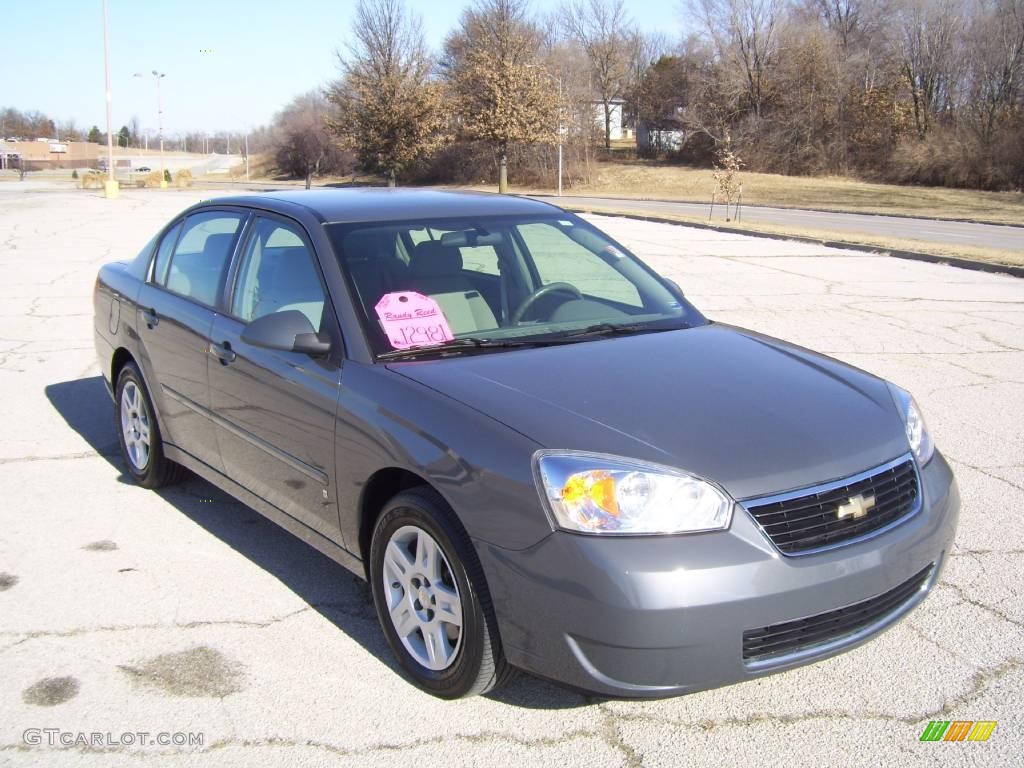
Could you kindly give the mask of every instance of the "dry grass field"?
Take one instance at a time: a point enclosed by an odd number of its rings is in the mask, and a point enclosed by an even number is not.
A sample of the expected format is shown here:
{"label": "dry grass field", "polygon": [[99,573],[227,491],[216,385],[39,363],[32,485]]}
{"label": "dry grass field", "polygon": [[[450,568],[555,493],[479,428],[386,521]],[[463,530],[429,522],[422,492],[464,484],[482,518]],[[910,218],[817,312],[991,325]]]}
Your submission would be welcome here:
{"label": "dry grass field", "polygon": [[[748,172],[741,172],[744,204],[951,219],[964,219],[1003,224],[1024,224],[1024,194],[1017,192],[991,192],[933,187],[905,186],[865,182],[847,177],[798,177]],[[708,202],[715,186],[711,170],[633,162],[604,162],[596,165],[591,183],[564,189],[566,194],[628,198]]]}

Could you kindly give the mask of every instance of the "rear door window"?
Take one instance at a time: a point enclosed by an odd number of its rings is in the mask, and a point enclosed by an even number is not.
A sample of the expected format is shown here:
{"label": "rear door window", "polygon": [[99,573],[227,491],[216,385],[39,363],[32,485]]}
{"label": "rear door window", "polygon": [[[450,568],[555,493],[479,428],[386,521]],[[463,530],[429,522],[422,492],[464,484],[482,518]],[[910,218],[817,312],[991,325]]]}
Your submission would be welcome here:
{"label": "rear door window", "polygon": [[184,223],[182,233],[172,256],[164,284],[168,290],[210,307],[215,306],[223,277],[238,234],[245,217],[242,213],[226,211],[209,211],[189,216]]}
{"label": "rear door window", "polygon": [[161,285],[165,285],[169,266],[172,253],[182,226],[180,222],[168,231],[161,241],[155,260],[153,275],[153,281]]}

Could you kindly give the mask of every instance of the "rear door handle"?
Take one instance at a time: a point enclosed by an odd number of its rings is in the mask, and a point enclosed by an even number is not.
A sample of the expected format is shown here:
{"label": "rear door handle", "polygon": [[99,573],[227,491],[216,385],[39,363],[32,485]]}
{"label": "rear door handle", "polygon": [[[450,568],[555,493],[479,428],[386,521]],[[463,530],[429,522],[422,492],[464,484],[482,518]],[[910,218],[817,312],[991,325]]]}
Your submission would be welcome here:
{"label": "rear door handle", "polygon": [[159,318],[155,310],[155,309],[150,308],[142,310],[142,315],[147,328],[152,329],[159,323]]}
{"label": "rear door handle", "polygon": [[210,345],[210,352],[219,360],[222,365],[228,365],[236,360],[237,354],[231,348],[230,342],[225,341],[220,344],[213,342]]}

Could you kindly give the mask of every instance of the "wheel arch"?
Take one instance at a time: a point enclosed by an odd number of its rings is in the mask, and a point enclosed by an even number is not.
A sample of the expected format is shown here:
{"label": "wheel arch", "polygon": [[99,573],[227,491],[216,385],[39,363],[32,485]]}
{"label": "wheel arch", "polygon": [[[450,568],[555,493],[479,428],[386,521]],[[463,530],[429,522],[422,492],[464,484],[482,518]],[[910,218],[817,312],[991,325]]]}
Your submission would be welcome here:
{"label": "wheel arch", "polygon": [[397,494],[410,488],[422,486],[438,491],[426,478],[410,470],[399,467],[387,467],[375,471],[366,482],[360,495],[359,508],[359,555],[362,560],[367,578],[369,580],[369,557],[372,534],[378,518],[387,502]]}
{"label": "wheel arch", "polygon": [[130,351],[122,346],[115,349],[112,356],[110,368],[110,378],[112,390],[116,391],[118,376],[125,365],[129,362],[134,362],[138,367],[138,363]]}

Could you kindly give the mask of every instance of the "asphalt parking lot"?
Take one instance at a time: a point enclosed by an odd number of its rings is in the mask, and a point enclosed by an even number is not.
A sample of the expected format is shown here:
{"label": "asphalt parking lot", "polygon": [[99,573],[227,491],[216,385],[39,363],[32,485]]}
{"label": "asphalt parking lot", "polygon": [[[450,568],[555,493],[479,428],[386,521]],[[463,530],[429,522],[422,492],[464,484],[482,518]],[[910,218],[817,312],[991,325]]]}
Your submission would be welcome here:
{"label": "asphalt parking lot", "polygon": [[[708,316],[794,341],[893,380],[916,394],[937,443],[955,468],[964,501],[959,532],[939,588],[911,617],[867,646],[824,663],[728,688],[654,702],[595,700],[525,676],[494,696],[446,703],[420,693],[403,680],[389,654],[362,583],[312,549],[197,478],[158,494],[132,486],[119,467],[111,406],[93,357],[91,299],[96,267],[108,260],[131,257],[174,212],[214,192],[134,190],[115,202],[87,193],[4,184],[0,190],[0,764],[25,765],[487,765],[618,766],[753,765],[819,766],[1020,765],[1024,722],[1024,279],[806,245],[613,218],[594,219],[683,289]],[[929,720],[996,720],[997,726],[987,743],[921,743],[918,738]],[[104,735],[102,743],[64,745],[30,729]],[[202,745],[151,744],[160,734],[202,734]]]}

